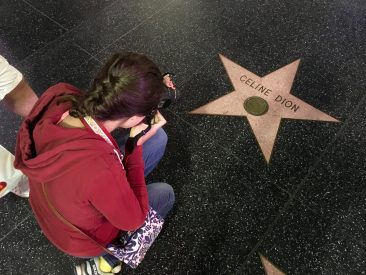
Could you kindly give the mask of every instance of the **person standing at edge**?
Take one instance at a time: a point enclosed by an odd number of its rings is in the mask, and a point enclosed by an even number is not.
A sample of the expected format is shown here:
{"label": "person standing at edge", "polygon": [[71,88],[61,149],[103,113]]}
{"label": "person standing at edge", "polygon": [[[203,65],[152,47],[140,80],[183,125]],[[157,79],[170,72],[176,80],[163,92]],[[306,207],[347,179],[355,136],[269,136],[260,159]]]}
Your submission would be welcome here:
{"label": "person standing at edge", "polygon": [[[49,88],[38,101],[30,114],[22,124],[18,134],[15,161],[15,167],[21,170],[29,178],[31,206],[38,222],[46,237],[60,250],[70,255],[82,258],[92,258],[74,270],[75,274],[109,274],[116,261],[114,257],[104,252],[92,239],[105,246],[111,243],[125,231],[134,231],[143,225],[150,205],[163,219],[172,208],[175,199],[172,187],[165,183],[154,183],[146,185],[145,177],[158,163],[164,152],[167,139],[162,127],[167,122],[157,109],[166,86],[172,85],[171,79],[163,77],[157,66],[144,55],[135,53],[114,54],[102,68],[89,91],[85,93],[66,83],[61,83]],[[149,131],[138,140],[136,146],[132,151],[127,150],[122,158],[116,151],[117,145],[110,133],[117,128],[127,129],[131,128],[130,136],[137,136],[148,127],[142,121],[151,114],[155,114],[154,121]],[[50,208],[50,202],[66,220],[86,234],[74,230],[60,220]],[[94,132],[95,127],[102,130],[104,138]],[[91,127],[90,121],[95,121],[98,126]],[[46,198],[43,187],[48,190]]]}
{"label": "person standing at edge", "polygon": [[[38,99],[38,97],[24,79],[21,73],[17,69],[10,65],[4,57],[0,55],[0,99],[7,108],[13,112],[23,117],[27,116]],[[19,170],[15,169],[13,165],[14,157],[7,149],[0,145],[0,198],[11,192],[21,197],[29,197],[28,179]]]}

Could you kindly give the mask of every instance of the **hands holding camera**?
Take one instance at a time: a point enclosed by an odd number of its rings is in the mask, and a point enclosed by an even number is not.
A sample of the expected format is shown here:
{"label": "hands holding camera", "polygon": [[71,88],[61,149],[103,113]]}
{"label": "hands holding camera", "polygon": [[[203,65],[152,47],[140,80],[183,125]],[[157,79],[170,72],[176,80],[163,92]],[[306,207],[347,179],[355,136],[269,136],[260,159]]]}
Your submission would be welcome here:
{"label": "hands holding camera", "polygon": [[[151,127],[149,130],[149,125],[145,123],[143,121],[135,127],[131,128],[130,133],[130,138],[133,138],[137,136],[141,133],[143,133],[143,134],[138,140],[136,145],[139,146],[141,145],[154,135],[155,135],[159,128],[163,127],[166,123],[167,122],[166,120],[159,111],[158,109],[156,113],[151,119]],[[163,78],[163,81],[167,88],[173,89],[174,90],[176,89],[175,85],[172,80],[170,74],[165,74]]]}
{"label": "hands holding camera", "polygon": [[[147,131],[148,125],[143,122],[136,126],[130,129],[130,137],[133,138],[140,134],[142,131],[144,135],[140,137],[137,142],[137,146],[141,145],[154,135],[155,135],[159,128],[163,127],[166,123],[166,121],[159,111],[157,111],[151,122],[151,127],[149,131],[148,129]],[[146,132],[143,131],[147,130]]]}
{"label": "hands holding camera", "polygon": [[166,86],[167,87],[175,90],[176,89],[175,85],[172,80],[171,77],[170,73],[166,73],[163,78],[163,81]]}

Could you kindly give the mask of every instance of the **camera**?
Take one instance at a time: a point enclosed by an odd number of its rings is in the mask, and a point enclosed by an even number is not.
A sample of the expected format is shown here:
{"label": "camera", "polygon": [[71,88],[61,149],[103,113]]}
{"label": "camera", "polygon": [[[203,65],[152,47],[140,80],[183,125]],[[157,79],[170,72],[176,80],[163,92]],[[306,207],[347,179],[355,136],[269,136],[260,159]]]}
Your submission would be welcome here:
{"label": "camera", "polygon": [[[156,109],[155,109],[150,113],[152,114],[147,115],[144,120],[144,123],[148,125],[148,129],[146,131],[150,130],[151,126],[151,122],[154,117],[155,116],[157,111],[163,109],[167,108],[172,104],[173,104],[178,100],[179,96],[177,89],[174,86],[174,89],[169,87],[165,87],[165,89],[161,97],[161,99]],[[171,79],[175,76],[173,73],[167,72],[162,75],[164,77],[163,78],[168,75]]]}
{"label": "camera", "polygon": [[[157,108],[158,109],[164,109],[170,106],[171,104],[176,102],[178,98],[178,92],[176,88],[175,89],[168,87],[166,87],[161,99],[161,100]],[[165,76],[169,76],[172,79],[175,75],[175,74],[168,72],[167,72],[163,74],[163,79]],[[173,80],[172,81],[173,83]]]}
{"label": "camera", "polygon": [[[125,146],[120,146],[122,152],[124,151],[124,147],[129,151],[132,152],[137,145],[137,141],[151,129],[152,123],[157,112],[159,110],[168,108],[171,104],[173,104],[178,101],[179,95],[178,91],[174,86],[174,89],[169,87],[165,87],[165,88],[158,105],[150,114],[145,116],[143,122],[149,126],[144,130],[142,131],[134,137],[129,137],[128,134],[120,134],[115,136],[117,143]],[[175,76],[173,73],[167,72],[162,75],[164,77],[168,75],[171,79]]]}

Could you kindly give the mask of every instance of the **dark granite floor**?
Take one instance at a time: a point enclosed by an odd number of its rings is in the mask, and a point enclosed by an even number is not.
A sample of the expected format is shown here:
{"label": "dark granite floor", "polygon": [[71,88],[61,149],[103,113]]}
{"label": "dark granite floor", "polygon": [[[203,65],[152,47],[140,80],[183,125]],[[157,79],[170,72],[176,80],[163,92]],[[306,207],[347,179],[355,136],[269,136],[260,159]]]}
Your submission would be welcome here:
{"label": "dark granite floor", "polygon": [[[5,56],[23,72],[39,95],[54,82],[65,81],[84,89],[98,68],[109,55],[120,50],[145,52],[164,68],[177,73],[177,84],[183,95],[179,104],[163,112],[168,121],[166,129],[170,139],[165,157],[150,179],[169,182],[174,187],[177,199],[175,208],[162,233],[140,266],[135,270],[125,268],[122,274],[266,274],[259,258],[259,252],[286,274],[366,274],[366,121],[366,65],[366,2],[362,0],[321,0],[317,1],[261,0],[140,0],[45,1],[25,0],[13,0],[0,2],[0,53]],[[301,62],[290,93],[340,121],[336,123],[314,121],[282,120],[269,165],[265,160],[247,120],[241,117],[191,115],[187,113],[234,90],[219,57],[220,53],[259,76],[263,76],[300,58]],[[71,267],[78,261],[59,252],[45,239],[36,223],[26,200],[9,195],[0,200],[0,274],[71,274]],[[2,145],[13,151],[20,119],[0,106],[0,136]]]}

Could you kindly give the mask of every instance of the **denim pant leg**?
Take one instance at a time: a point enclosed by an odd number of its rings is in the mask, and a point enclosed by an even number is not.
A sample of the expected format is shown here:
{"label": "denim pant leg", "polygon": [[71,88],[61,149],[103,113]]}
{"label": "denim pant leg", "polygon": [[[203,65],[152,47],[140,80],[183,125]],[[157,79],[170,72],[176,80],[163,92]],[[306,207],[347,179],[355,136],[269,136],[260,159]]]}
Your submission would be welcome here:
{"label": "denim pant leg", "polygon": [[143,157],[145,165],[145,169],[144,172],[145,176],[146,176],[152,172],[153,170],[157,165],[163,156],[164,154],[167,142],[167,135],[164,130],[161,128],[156,132],[156,134],[149,139],[142,145],[143,147]]}
{"label": "denim pant leg", "polygon": [[[147,189],[149,201],[149,205],[164,219],[173,206],[175,199],[173,188],[169,185],[165,183],[152,183],[147,185]],[[143,157],[145,165],[145,169],[144,173],[146,177],[157,165],[163,156],[164,154],[167,142],[167,136],[164,130],[160,128],[155,135],[148,140],[143,144]]]}
{"label": "denim pant leg", "polygon": [[[164,130],[161,127],[156,133],[156,134],[146,141],[143,145],[143,158],[145,166],[144,175],[146,176],[152,172],[152,171],[157,165],[163,156],[165,151],[166,146],[168,137]],[[128,139],[129,135],[129,131],[121,131],[112,134],[114,137],[123,155],[125,151],[125,145]]]}
{"label": "denim pant leg", "polygon": [[[161,127],[156,133],[156,134],[146,141],[143,145],[143,157],[145,169],[144,170],[144,175],[147,176],[157,165],[163,156],[164,154],[167,142],[167,135]],[[174,203],[174,194],[173,190],[171,186],[165,183],[156,183],[152,184],[148,184],[147,188],[149,199],[149,203],[163,218],[168,213]],[[123,151],[125,143],[128,138],[128,133],[126,132],[120,134],[116,136],[116,140],[122,152]]]}
{"label": "denim pant leg", "polygon": [[175,200],[175,197],[173,189],[169,184],[165,183],[152,183],[147,185],[147,189],[149,201],[149,205],[163,218],[167,217],[166,216],[172,208],[174,204]]}

